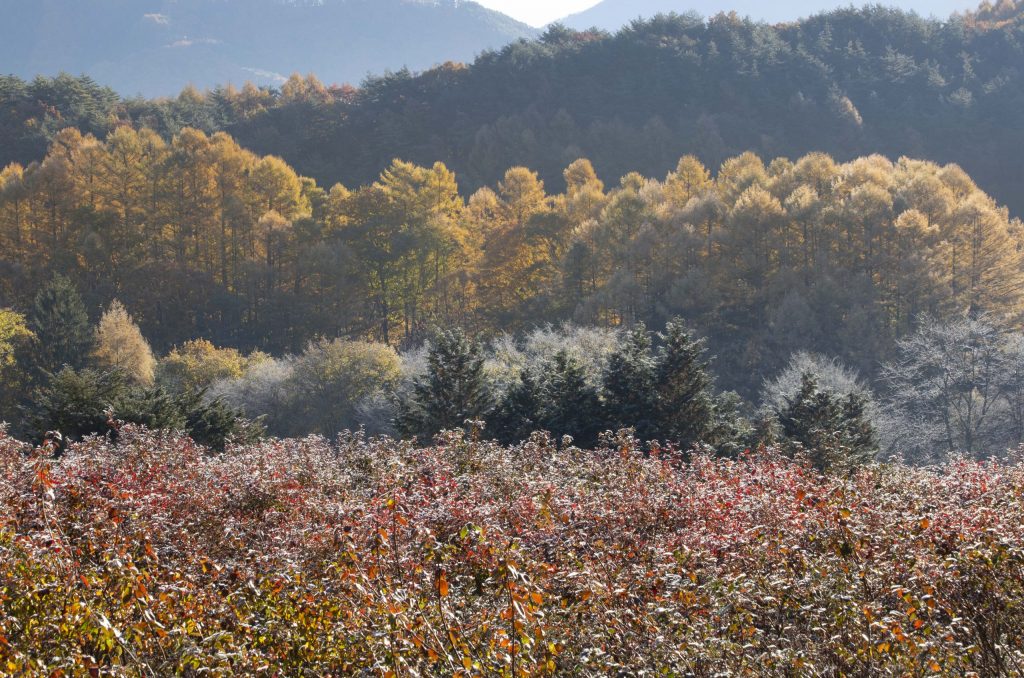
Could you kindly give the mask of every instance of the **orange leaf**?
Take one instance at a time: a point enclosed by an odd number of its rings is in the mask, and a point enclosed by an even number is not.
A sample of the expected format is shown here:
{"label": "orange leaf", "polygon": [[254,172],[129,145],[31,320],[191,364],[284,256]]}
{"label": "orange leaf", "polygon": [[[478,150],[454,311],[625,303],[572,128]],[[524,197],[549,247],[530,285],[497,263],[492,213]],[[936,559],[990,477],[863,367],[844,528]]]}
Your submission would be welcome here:
{"label": "orange leaf", "polygon": [[441,597],[447,597],[449,593],[449,585],[447,579],[446,574],[443,570],[440,574],[438,582],[438,587],[439,593]]}

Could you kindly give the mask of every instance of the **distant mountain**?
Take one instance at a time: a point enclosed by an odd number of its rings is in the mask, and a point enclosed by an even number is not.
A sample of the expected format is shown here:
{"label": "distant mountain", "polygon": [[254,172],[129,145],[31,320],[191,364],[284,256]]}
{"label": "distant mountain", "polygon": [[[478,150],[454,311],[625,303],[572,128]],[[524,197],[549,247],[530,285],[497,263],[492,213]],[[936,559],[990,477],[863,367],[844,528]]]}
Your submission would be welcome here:
{"label": "distant mountain", "polygon": [[[639,18],[650,18],[659,14],[695,12],[706,18],[722,12],[734,11],[740,16],[773,23],[793,21],[833,9],[865,4],[861,1],[841,0],[789,0],[782,2],[765,2],[761,0],[604,0],[592,8],[565,18],[560,22],[568,27],[580,30],[595,27],[609,31],[615,31]],[[882,0],[876,4],[915,11],[925,17],[946,18],[955,12],[975,9],[978,3],[971,0]]]}
{"label": "distant mountain", "polygon": [[502,14],[463,0],[6,0],[0,34],[0,72],[30,78],[38,74],[53,75],[61,71],[85,73],[127,95],[140,94],[151,96],[175,94],[188,84],[203,88],[228,83],[279,84],[293,72],[315,72],[327,83],[359,82],[368,74],[408,67],[417,71],[449,60],[470,61],[484,49],[501,47],[520,38],[534,37],[537,31]]}

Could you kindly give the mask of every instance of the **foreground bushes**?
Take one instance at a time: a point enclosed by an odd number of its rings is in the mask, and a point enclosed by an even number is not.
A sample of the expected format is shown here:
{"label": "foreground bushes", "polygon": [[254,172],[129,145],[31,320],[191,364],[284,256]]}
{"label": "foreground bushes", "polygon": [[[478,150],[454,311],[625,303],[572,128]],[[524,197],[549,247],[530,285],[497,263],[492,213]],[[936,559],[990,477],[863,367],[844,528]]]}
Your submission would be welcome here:
{"label": "foreground bushes", "polygon": [[313,675],[365,672],[369,675],[599,675],[659,668],[676,675],[825,675],[1020,674],[1024,668],[1024,504],[1024,467],[959,462],[934,470],[878,465],[845,477],[828,477],[767,452],[729,461],[699,457],[684,465],[673,453],[642,455],[628,438],[609,442],[599,451],[561,449],[543,437],[511,449],[450,435],[428,449],[352,437],[331,446],[321,439],[262,443],[211,457],[189,441],[125,427],[115,447],[100,439],[78,444],[57,461],[0,437],[0,672],[66,675],[164,675],[178,673]]}

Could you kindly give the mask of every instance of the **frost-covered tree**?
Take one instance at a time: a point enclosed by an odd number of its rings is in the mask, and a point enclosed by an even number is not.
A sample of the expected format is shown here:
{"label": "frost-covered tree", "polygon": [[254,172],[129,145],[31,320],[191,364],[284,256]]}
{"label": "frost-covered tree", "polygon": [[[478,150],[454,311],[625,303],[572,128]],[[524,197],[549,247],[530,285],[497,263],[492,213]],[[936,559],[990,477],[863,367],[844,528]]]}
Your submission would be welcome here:
{"label": "frost-covered tree", "polygon": [[899,415],[889,433],[898,451],[911,460],[925,462],[959,452],[981,457],[1001,454],[1007,441],[1006,429],[1001,425],[1004,402],[1004,382],[1009,369],[1003,334],[990,320],[969,318],[952,322],[926,321],[917,332],[897,343],[897,358],[884,366],[882,377],[888,388],[887,407]]}
{"label": "frost-covered tree", "polygon": [[294,402],[292,386],[296,359],[287,357],[279,359],[266,358],[250,366],[240,378],[219,380],[212,385],[207,397],[223,400],[226,404],[243,412],[249,418],[262,417],[269,432],[274,435],[283,436],[295,434],[291,412]]}
{"label": "frost-covered tree", "polygon": [[854,392],[844,396],[820,387],[812,373],[802,375],[800,387],[792,397],[787,397],[784,405],[776,411],[783,446],[792,451],[804,451],[818,468],[825,470],[847,468],[870,461],[878,451],[877,437],[865,411],[865,399]]}
{"label": "frost-covered tree", "polygon": [[849,395],[856,395],[865,399],[869,404],[869,413],[874,411],[874,398],[871,388],[860,376],[857,371],[844,365],[839,359],[802,351],[791,356],[785,368],[775,377],[764,382],[761,391],[760,408],[762,412],[775,412],[780,409],[799,392],[803,385],[804,376],[809,374],[813,377],[819,389],[844,398]]}
{"label": "frost-covered tree", "polygon": [[291,384],[294,402],[293,412],[294,424],[302,430],[332,437],[344,429],[354,430],[360,428],[359,408],[379,394],[393,392],[401,374],[400,356],[388,345],[336,339],[312,342],[294,362]]}

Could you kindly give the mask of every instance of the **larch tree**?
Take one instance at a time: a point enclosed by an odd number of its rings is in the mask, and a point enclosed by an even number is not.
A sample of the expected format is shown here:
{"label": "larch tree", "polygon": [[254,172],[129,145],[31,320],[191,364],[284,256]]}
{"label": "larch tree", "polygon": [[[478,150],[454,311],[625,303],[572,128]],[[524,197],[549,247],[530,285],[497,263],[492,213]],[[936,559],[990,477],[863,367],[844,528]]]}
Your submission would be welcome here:
{"label": "larch tree", "polygon": [[9,309],[0,309],[0,423],[14,413],[14,406],[22,397],[30,378],[25,360],[35,336],[28,327],[25,316]]}
{"label": "larch tree", "polygon": [[132,382],[145,386],[153,385],[155,379],[156,361],[150,346],[143,336],[141,331],[120,301],[114,300],[102,316],[95,333],[95,345],[91,356],[94,363],[102,369],[121,372]]}

